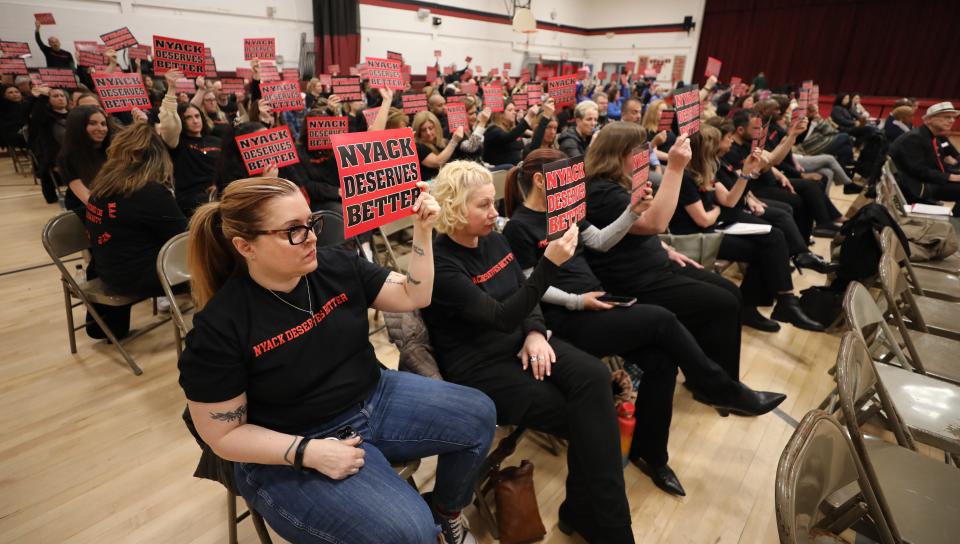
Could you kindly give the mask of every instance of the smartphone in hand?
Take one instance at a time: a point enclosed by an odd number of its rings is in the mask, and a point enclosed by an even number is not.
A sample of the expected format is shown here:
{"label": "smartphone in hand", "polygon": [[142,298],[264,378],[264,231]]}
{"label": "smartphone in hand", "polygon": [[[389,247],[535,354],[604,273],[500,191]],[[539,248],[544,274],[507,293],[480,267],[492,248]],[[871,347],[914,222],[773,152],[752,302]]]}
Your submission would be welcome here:
{"label": "smartphone in hand", "polygon": [[621,307],[629,307],[636,303],[637,299],[633,297],[615,296],[613,295],[606,294],[596,297],[598,301]]}

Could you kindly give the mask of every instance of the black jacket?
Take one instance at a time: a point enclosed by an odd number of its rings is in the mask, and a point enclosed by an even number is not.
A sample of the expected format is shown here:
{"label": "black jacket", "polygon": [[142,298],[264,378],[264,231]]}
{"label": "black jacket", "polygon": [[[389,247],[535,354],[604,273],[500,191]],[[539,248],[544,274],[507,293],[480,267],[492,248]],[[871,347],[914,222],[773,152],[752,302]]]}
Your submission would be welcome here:
{"label": "black jacket", "polygon": [[585,155],[589,143],[592,136],[584,139],[578,132],[575,125],[567,128],[559,134],[558,139],[560,150],[565,153],[568,157],[573,158]]}
{"label": "black jacket", "polygon": [[901,136],[890,146],[890,155],[898,170],[897,174],[898,180],[908,199],[919,199],[925,196],[924,188],[926,184],[948,184],[950,174],[937,150],[944,143],[944,139],[935,137],[926,125],[922,125]]}

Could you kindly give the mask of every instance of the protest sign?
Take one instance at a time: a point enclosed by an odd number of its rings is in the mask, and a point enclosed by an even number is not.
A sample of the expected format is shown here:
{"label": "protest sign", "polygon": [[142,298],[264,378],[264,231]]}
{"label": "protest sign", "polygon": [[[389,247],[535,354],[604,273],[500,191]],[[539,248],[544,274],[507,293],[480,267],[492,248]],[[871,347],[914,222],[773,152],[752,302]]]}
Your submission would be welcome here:
{"label": "protest sign", "polygon": [[270,105],[274,112],[293,111],[302,111],[305,107],[304,100],[301,96],[300,90],[297,81],[276,81],[274,82],[262,82],[260,86],[263,97]]}
{"label": "protest sign", "polygon": [[236,94],[244,91],[244,83],[243,79],[237,78],[224,78],[220,80],[221,84],[221,91],[225,93],[229,93]]}
{"label": "protest sign", "polygon": [[658,132],[663,131],[671,131],[674,118],[675,114],[675,110],[668,108],[664,108],[660,113],[658,120]]}
{"label": "protest sign", "polygon": [[100,35],[101,39],[106,46],[115,50],[116,51],[138,45],[138,42],[127,27],[122,27],[122,28]]}
{"label": "protest sign", "polygon": [[463,94],[475,96],[478,91],[478,87],[476,83],[468,83],[470,82],[461,84],[461,91]]}
{"label": "protest sign", "polygon": [[589,76],[589,69],[587,68],[581,68],[577,70],[576,76],[578,81],[582,81],[587,79]]}
{"label": "protest sign", "polygon": [[631,170],[632,192],[643,191],[643,186],[649,181],[649,160],[650,150],[648,144],[641,144],[632,151],[631,158]]}
{"label": "protest sign", "polygon": [[538,105],[542,103],[543,94],[543,90],[542,83],[528,83],[526,87],[528,103],[529,106]]}
{"label": "protest sign", "polygon": [[536,72],[536,76],[538,80],[542,80],[551,78],[555,76],[556,72],[554,68],[550,66],[546,66],[538,63]]}
{"label": "protest sign", "polygon": [[235,139],[247,172],[251,176],[259,175],[269,167],[274,165],[278,168],[299,162],[299,158],[297,153],[288,126],[282,126],[275,128],[235,137]]}
{"label": "protest sign", "polygon": [[42,25],[52,25],[56,24],[55,19],[52,13],[34,13],[35,20]]}
{"label": "protest sign", "polygon": [[439,77],[439,69],[435,66],[428,66],[426,69],[426,79],[428,84],[432,82]]}
{"label": "protest sign", "polygon": [[343,199],[344,237],[349,238],[396,220],[414,214],[412,208],[420,193],[417,182],[421,181],[418,156],[412,130],[408,127],[389,130],[357,133],[335,134],[331,138],[341,184],[341,194]]}
{"label": "protest sign", "polygon": [[442,51],[440,50],[434,50],[434,55],[436,58],[440,58],[442,55]]}
{"label": "protest sign", "polygon": [[263,60],[259,62],[261,82],[274,81],[278,81],[281,79],[276,64],[271,60]]}
{"label": "protest sign", "polygon": [[331,75],[336,76],[334,75],[339,75],[340,71],[340,68],[338,64],[330,64],[328,67],[328,71],[329,71]]}
{"label": "protest sign", "polygon": [[376,89],[380,88],[396,90],[403,90],[405,86],[402,75],[402,62],[396,60],[366,57],[367,72],[366,76],[369,81],[371,87]]}
{"label": "protest sign", "polygon": [[547,240],[551,241],[562,237],[567,229],[583,220],[586,216],[586,191],[584,157],[565,159],[545,164],[543,170],[546,198]]}
{"label": "protest sign", "polygon": [[362,100],[361,81],[359,76],[334,76],[331,78],[332,86],[332,94],[336,95],[344,102],[358,101]]}
{"label": "protest sign", "polygon": [[382,107],[366,107],[362,112],[364,116],[367,126],[369,127],[374,124],[375,119],[381,108]]}
{"label": "protest sign", "polygon": [[549,96],[554,99],[556,108],[561,108],[568,105],[572,105],[576,103],[576,75],[566,75],[549,78],[547,82]]}
{"label": "protest sign", "polygon": [[41,87],[45,86],[41,77],[38,73],[34,72],[29,72],[29,76],[33,87]]}
{"label": "protest sign", "polygon": [[512,64],[509,62],[505,62],[503,65],[503,70],[505,73],[512,69]]}
{"label": "protest sign", "polygon": [[387,59],[391,60],[400,61],[402,64],[403,58],[403,57],[402,53],[391,51],[387,51]]}
{"label": "protest sign", "polygon": [[246,80],[251,80],[253,73],[251,68],[247,67],[236,67],[235,73],[237,77]]}
{"label": "protest sign", "polygon": [[428,100],[426,94],[421,92],[421,93],[406,94],[402,95],[403,114],[413,115],[421,111],[426,111],[428,108]]}
{"label": "protest sign", "polygon": [[300,80],[300,76],[298,68],[284,68],[282,71],[282,79],[286,81],[292,81],[296,82]]}
{"label": "protest sign", "polygon": [[705,77],[710,78],[708,77],[712,76],[719,78],[722,63],[719,59],[712,57],[708,57],[705,70]]}
{"label": "protest sign", "polygon": [[629,74],[633,74],[635,71],[636,63],[633,61],[627,61],[625,64],[626,73]]}
{"label": "protest sign", "polygon": [[197,90],[196,87],[196,83],[194,79],[182,78],[184,79],[178,79],[175,84],[175,90],[178,94],[181,93],[185,93],[191,95],[195,94]]}
{"label": "protest sign", "polygon": [[204,63],[204,77],[210,79],[214,79],[218,77],[215,59],[211,56],[205,56]]}
{"label": "protest sign", "polygon": [[276,56],[276,38],[244,38],[243,42],[244,48],[244,60],[263,59],[274,59]]}
{"label": "protest sign", "polygon": [[307,137],[307,150],[319,150],[332,149],[331,138],[333,134],[348,133],[348,117],[344,116],[337,116],[333,117],[306,117]]}
{"label": "protest sign", "polygon": [[502,85],[483,85],[483,105],[490,108],[491,112],[495,113],[504,111],[505,104]]}
{"label": "protest sign", "polygon": [[636,73],[641,75],[645,72],[648,67],[649,61],[649,56],[639,56],[637,61],[636,68]]}
{"label": "protest sign", "polygon": [[39,68],[39,75],[44,85],[53,88],[70,89],[74,89],[78,88],[74,71],[67,68]]}
{"label": "protest sign", "polygon": [[29,44],[25,42],[5,41],[0,41],[0,52],[2,52],[4,57],[19,57],[23,58],[32,56],[31,55]]}
{"label": "protest sign", "polygon": [[446,109],[449,129],[451,133],[455,132],[457,128],[463,128],[465,133],[469,130],[468,125],[468,116],[466,110],[466,106],[462,102],[458,103],[452,103],[448,102],[446,105]]}
{"label": "protest sign", "polygon": [[130,47],[127,52],[128,56],[130,60],[136,59],[147,60],[152,53],[152,47],[149,45],[139,45]]}
{"label": "protest sign", "polygon": [[101,45],[94,41],[75,41],[76,58],[78,66],[98,66],[107,64],[107,60],[103,53],[105,50],[105,46]]}
{"label": "protest sign", "polygon": [[700,125],[700,98],[698,85],[691,85],[675,91],[674,98],[679,134],[688,136],[699,131]]}
{"label": "protest sign", "polygon": [[0,60],[0,74],[5,75],[27,75],[28,73],[25,59],[12,57],[2,57]]}
{"label": "protest sign", "polygon": [[[682,80],[685,67],[686,59],[686,55],[675,55],[673,58],[673,64],[671,78],[674,83]],[[660,66],[654,65],[658,75],[663,64],[658,65]]]}
{"label": "protest sign", "polygon": [[518,110],[526,110],[529,106],[529,102],[528,97],[526,93],[517,93],[512,95],[510,99]]}
{"label": "protest sign", "polygon": [[465,103],[466,97],[468,95],[461,93],[457,93],[452,95],[447,96],[446,101],[447,104],[456,103]]}
{"label": "protest sign", "polygon": [[159,75],[171,70],[179,70],[187,77],[195,77],[204,75],[204,46],[202,42],[196,42],[154,35],[153,42],[154,55],[153,64],[155,73]]}
{"label": "protest sign", "polygon": [[92,73],[94,85],[104,110],[108,113],[127,111],[134,109],[148,110],[152,107],[140,73]]}
{"label": "protest sign", "polygon": [[811,88],[810,99],[809,98],[810,103],[816,105],[819,109],[819,85],[814,84]]}

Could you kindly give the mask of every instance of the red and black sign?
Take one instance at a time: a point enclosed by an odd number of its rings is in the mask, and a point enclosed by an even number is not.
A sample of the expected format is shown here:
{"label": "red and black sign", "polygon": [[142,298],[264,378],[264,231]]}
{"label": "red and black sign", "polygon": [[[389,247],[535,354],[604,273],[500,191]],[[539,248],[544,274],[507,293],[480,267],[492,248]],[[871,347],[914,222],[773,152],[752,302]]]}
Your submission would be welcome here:
{"label": "red and black sign", "polygon": [[122,27],[122,28],[100,35],[101,39],[106,46],[115,50],[116,51],[126,48],[138,45],[138,42],[127,27]]}
{"label": "red and black sign", "polygon": [[281,126],[276,128],[235,137],[236,142],[248,174],[253,176],[263,173],[270,165],[278,168],[300,162],[288,126]]}
{"label": "red and black sign", "polygon": [[635,73],[639,74],[643,74],[648,67],[649,61],[649,56],[639,56],[637,62],[636,67],[636,71]]}
{"label": "red and black sign", "polygon": [[663,131],[671,131],[674,118],[675,114],[674,110],[670,108],[664,108],[660,113],[658,120],[658,132]]}
{"label": "red and black sign", "polygon": [[462,93],[467,95],[476,96],[478,91],[478,87],[476,83],[469,82],[461,84],[460,88]]}
{"label": "red and black sign", "polygon": [[203,43],[159,36],[154,35],[153,42],[154,55],[153,64],[155,74],[162,74],[172,70],[178,70],[188,77],[204,76],[205,56]]}
{"label": "red and black sign", "polygon": [[281,78],[277,67],[272,60],[264,60],[259,62],[260,74],[260,82],[279,81]]}
{"label": "red and black sign", "polygon": [[468,123],[468,117],[465,104],[461,102],[455,103],[448,102],[446,105],[446,110],[448,122],[448,126],[451,133],[462,127],[465,133],[469,130]]}
{"label": "red and black sign", "polygon": [[372,126],[381,107],[366,107],[362,112],[368,127]]}
{"label": "red and black sign", "polygon": [[327,67],[331,75],[338,75],[340,71],[340,68],[338,64],[331,64]]}
{"label": "red and black sign", "polygon": [[631,74],[635,73],[636,63],[633,61],[627,61],[625,64],[626,73]]}
{"label": "red and black sign", "polygon": [[705,70],[705,77],[710,78],[708,77],[712,76],[719,78],[722,63],[719,59],[712,57],[708,57]]}
{"label": "red and black sign", "polygon": [[344,116],[328,117],[317,117],[306,117],[307,137],[307,150],[321,150],[332,149],[331,137],[335,134],[348,133],[348,117]]}
{"label": "red and black sign", "polygon": [[236,67],[235,73],[237,77],[246,80],[252,80],[253,72],[251,68],[247,67]]}
{"label": "red and black sign", "polygon": [[362,98],[361,81],[359,76],[332,76],[332,93],[338,96],[342,102],[360,101]]}
{"label": "red and black sign", "polygon": [[[676,82],[682,80],[685,67],[686,59],[686,55],[677,55],[673,57],[672,75],[671,73],[672,81]],[[658,75],[663,64],[658,65],[660,66],[655,65]]]}
{"label": "red and black sign", "polygon": [[0,60],[0,74],[5,75],[27,75],[28,73],[25,59],[12,57],[2,57]]}
{"label": "red and black sign", "polygon": [[676,114],[678,126],[679,134],[688,136],[699,131],[700,125],[700,95],[698,85],[692,85],[677,90],[673,96],[674,105],[676,109]]}
{"label": "red and black sign", "polygon": [[418,156],[412,130],[408,127],[383,131],[337,134],[331,137],[341,183],[341,193],[343,198],[344,236],[348,238],[412,214],[412,208],[420,193],[417,182],[421,181]]}
{"label": "red and black sign", "polygon": [[490,108],[491,112],[495,113],[504,111],[505,103],[502,85],[483,85],[483,102],[484,106]]}
{"label": "red and black sign", "polygon": [[556,108],[561,108],[568,105],[572,105],[576,103],[576,75],[566,75],[565,76],[551,77],[547,82],[549,96],[554,99]]}
{"label": "red and black sign", "polygon": [[527,93],[518,93],[511,96],[511,100],[512,102],[518,110],[526,110],[529,106],[529,102]]}
{"label": "red and black sign", "polygon": [[319,79],[319,83],[323,86],[330,87],[332,86],[332,76],[329,74],[318,74],[317,77]]}
{"label": "red and black sign", "polygon": [[0,52],[2,52],[4,57],[28,57],[32,55],[28,43],[24,42],[6,41],[0,41]]}
{"label": "red and black sign", "polygon": [[413,115],[421,111],[426,111],[428,108],[428,99],[425,93],[414,93],[412,94],[406,94],[402,95],[403,112],[408,115]]}
{"label": "red and black sign", "polygon": [[211,55],[207,54],[204,59],[204,77],[209,79],[213,79],[218,77],[217,69],[215,60]]}
{"label": "red and black sign", "polygon": [[106,47],[94,41],[75,41],[77,64],[80,66],[101,66],[107,64],[107,60],[104,53]]}
{"label": "red and black sign", "polygon": [[299,87],[297,81],[277,81],[275,82],[261,82],[260,87],[263,97],[271,106],[274,112],[291,111],[302,111],[305,107],[304,100],[301,96]]}
{"label": "red and black sign", "polygon": [[70,89],[74,89],[78,88],[74,71],[66,68],[39,68],[39,75],[44,85],[53,88]]}
{"label": "red and black sign", "polygon": [[152,53],[152,47],[149,45],[137,45],[129,48],[127,54],[130,59],[136,59],[147,60]]}
{"label": "red and black sign", "polygon": [[431,82],[439,77],[439,69],[435,66],[428,66],[426,69],[426,79],[429,84]]}
{"label": "red and black sign", "polygon": [[649,181],[649,160],[650,150],[647,144],[642,144],[634,149],[631,155],[631,175],[632,187],[634,191],[639,189]]}
{"label": "red and black sign", "polygon": [[566,159],[545,164],[543,170],[547,204],[547,239],[552,241],[563,236],[567,229],[586,218],[586,191],[584,158],[582,157]]}
{"label": "red and black sign", "polygon": [[387,51],[387,58],[391,60],[393,60],[400,61],[402,64],[403,58],[403,57],[402,53],[390,51]]}
{"label": "red and black sign", "polygon": [[225,78],[220,80],[221,86],[221,91],[225,93],[229,93],[236,94],[245,91],[244,80],[239,78]]}
{"label": "red and black sign", "polygon": [[274,59],[276,56],[276,38],[244,38],[244,60],[263,59]]}
{"label": "red and black sign", "polygon": [[300,80],[300,76],[298,68],[284,68],[282,71],[282,79],[286,81],[292,81],[296,82]]}
{"label": "red and black sign", "polygon": [[538,105],[542,103],[543,91],[542,83],[528,83],[526,87],[528,102],[529,106]]}
{"label": "red and black sign", "polygon": [[396,90],[403,90],[405,86],[402,73],[402,62],[397,60],[366,57],[366,64],[367,68],[366,77],[369,81],[372,88],[380,88]]}
{"label": "red and black sign", "polygon": [[56,24],[54,17],[52,13],[36,13],[34,15],[36,21],[43,25],[52,25]]}
{"label": "red and black sign", "polygon": [[140,73],[103,73],[94,73],[92,76],[96,90],[105,112],[110,113],[128,111],[135,109],[148,110],[152,107]]}
{"label": "red and black sign", "polygon": [[178,94],[181,93],[185,93],[189,95],[193,95],[197,92],[196,83],[194,79],[183,78],[177,80],[175,84],[175,90]]}

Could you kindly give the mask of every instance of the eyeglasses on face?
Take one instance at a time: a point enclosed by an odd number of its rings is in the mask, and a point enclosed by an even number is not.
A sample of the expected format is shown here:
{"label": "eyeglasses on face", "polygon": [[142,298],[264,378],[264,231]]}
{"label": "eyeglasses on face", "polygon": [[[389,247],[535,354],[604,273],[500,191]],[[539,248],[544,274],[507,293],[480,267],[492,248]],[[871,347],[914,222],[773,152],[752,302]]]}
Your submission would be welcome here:
{"label": "eyeglasses on face", "polygon": [[286,234],[288,240],[291,245],[298,245],[306,242],[309,237],[309,232],[313,231],[318,237],[323,230],[324,220],[324,214],[315,214],[310,217],[305,225],[295,225],[284,229],[262,230],[252,232],[257,235],[270,234]]}

